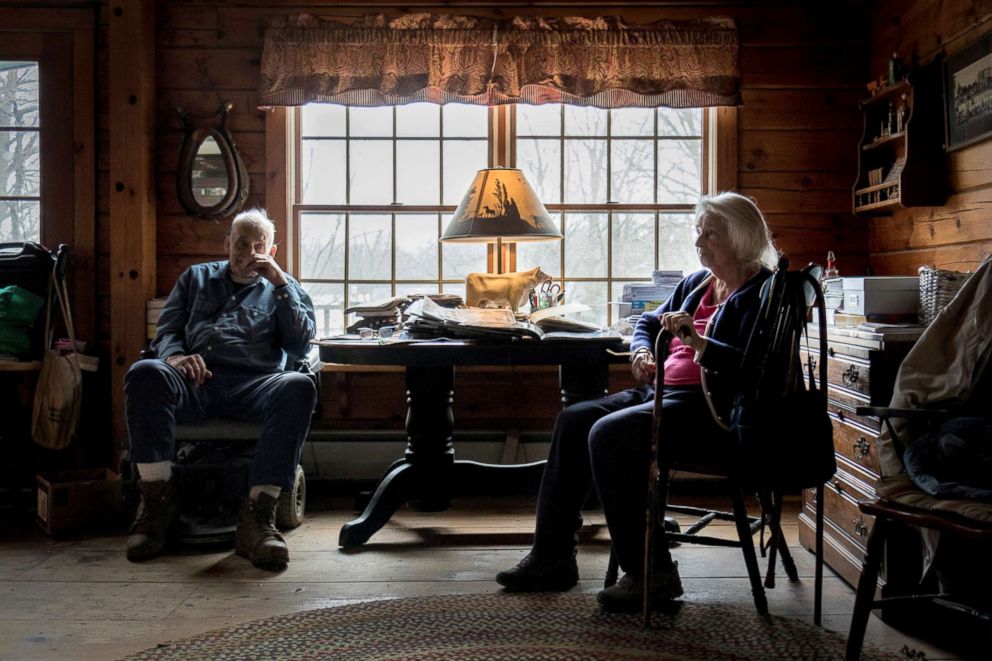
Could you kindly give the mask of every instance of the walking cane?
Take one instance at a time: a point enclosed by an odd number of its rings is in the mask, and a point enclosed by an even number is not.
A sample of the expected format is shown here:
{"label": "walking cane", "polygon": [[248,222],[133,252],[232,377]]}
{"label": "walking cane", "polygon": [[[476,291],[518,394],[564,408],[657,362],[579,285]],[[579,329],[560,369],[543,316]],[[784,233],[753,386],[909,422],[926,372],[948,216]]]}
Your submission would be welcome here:
{"label": "walking cane", "polygon": [[[658,459],[664,380],[664,361],[668,345],[672,336],[668,331],[662,331],[657,337],[654,354],[656,358],[655,391],[652,414],[651,445],[651,457],[648,473],[648,486],[645,527],[642,590],[643,594],[642,609],[642,627],[647,628],[650,623],[651,602],[650,585],[653,569],[653,549],[655,524],[657,512],[658,484],[661,478]],[[678,329],[678,336],[685,341],[691,333],[688,327],[683,326]],[[663,463],[667,472],[667,462]]]}

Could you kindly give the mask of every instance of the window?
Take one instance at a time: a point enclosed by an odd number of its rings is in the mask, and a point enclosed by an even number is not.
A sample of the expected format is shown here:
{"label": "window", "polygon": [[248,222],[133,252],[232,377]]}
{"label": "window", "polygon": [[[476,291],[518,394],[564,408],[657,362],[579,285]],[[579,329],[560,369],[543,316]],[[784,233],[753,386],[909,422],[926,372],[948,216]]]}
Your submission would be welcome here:
{"label": "window", "polygon": [[[482,244],[439,244],[437,240],[476,171],[486,166],[489,143],[488,110],[480,106],[413,104],[405,106],[372,108],[314,105],[303,106],[297,113],[298,157],[293,214],[299,245],[296,274],[314,299],[320,335],[340,332],[355,320],[343,312],[350,306],[396,294],[441,290],[463,295],[465,274],[486,269],[486,247]],[[565,283],[567,299],[591,306],[585,317],[603,324],[614,322],[623,282],[649,279],[653,269],[698,269],[693,244],[695,236],[690,210],[704,189],[704,114],[703,110],[639,109],[607,110],[556,105],[516,106],[516,161],[553,216],[557,216],[565,240],[520,244],[517,248],[517,269],[539,266]]]}
{"label": "window", "polygon": [[38,62],[0,60],[0,242],[41,241],[41,199],[39,69]]}

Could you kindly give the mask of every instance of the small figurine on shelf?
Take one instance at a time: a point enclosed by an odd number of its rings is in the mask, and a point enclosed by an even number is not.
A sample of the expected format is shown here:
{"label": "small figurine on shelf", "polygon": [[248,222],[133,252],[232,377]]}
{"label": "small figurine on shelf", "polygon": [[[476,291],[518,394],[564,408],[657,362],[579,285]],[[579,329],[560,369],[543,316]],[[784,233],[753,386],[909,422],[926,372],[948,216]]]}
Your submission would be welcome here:
{"label": "small figurine on shelf", "polygon": [[888,77],[887,84],[892,85],[902,78],[902,69],[901,62],[898,57],[898,54],[894,52],[888,63]]}

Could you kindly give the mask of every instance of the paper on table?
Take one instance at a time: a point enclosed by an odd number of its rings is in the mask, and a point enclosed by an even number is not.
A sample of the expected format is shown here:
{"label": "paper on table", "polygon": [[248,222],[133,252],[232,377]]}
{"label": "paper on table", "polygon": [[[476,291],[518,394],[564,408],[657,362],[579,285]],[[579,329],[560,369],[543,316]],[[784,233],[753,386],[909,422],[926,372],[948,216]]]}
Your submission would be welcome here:
{"label": "paper on table", "polygon": [[534,311],[530,315],[530,322],[537,323],[544,319],[551,317],[562,316],[569,314],[574,314],[584,312],[590,309],[587,305],[580,303],[566,303],[566,304],[555,306]]}

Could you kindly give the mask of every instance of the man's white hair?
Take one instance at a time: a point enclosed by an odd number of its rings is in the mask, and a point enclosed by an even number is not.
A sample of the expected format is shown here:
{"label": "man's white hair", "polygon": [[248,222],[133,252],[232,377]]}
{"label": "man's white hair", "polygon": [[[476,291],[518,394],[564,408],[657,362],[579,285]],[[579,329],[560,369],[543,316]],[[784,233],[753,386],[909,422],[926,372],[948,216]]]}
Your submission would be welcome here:
{"label": "man's white hair", "polygon": [[261,231],[270,243],[274,243],[276,230],[274,222],[269,218],[265,209],[261,208],[255,208],[241,212],[233,218],[231,225],[231,231],[233,235],[235,226],[246,226]]}

